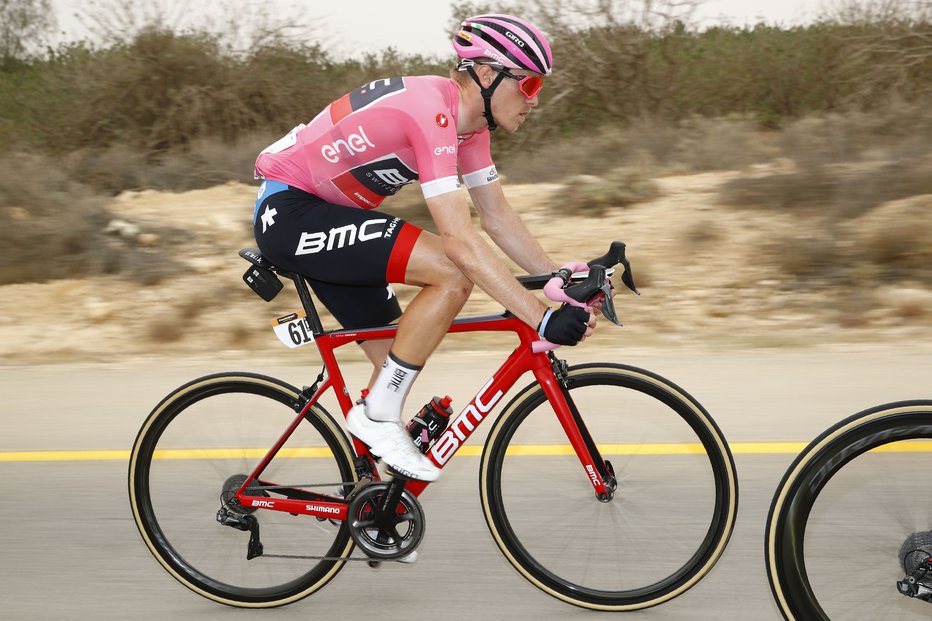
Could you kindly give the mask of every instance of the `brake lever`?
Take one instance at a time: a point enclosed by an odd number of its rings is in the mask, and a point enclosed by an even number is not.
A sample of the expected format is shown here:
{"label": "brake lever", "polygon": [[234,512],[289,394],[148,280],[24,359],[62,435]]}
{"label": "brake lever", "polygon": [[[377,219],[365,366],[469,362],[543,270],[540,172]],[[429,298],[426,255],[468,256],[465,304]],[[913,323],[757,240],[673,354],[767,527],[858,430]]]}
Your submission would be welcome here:
{"label": "brake lever", "polygon": [[624,269],[622,276],[622,282],[635,294],[640,295],[635,283],[632,270],[630,264],[625,255],[626,247],[626,243],[619,241],[613,241],[608,252],[604,255],[588,262],[589,267],[600,266],[605,266],[609,267],[621,264]]}
{"label": "brake lever", "polygon": [[624,269],[621,278],[623,283],[633,292],[637,295],[641,295],[637,288],[633,277],[633,273],[629,261],[625,258],[623,256],[620,262]]}
{"label": "brake lever", "polygon": [[589,266],[589,273],[583,281],[564,288],[563,271],[571,272],[580,266],[576,265],[571,267],[564,266],[543,288],[544,295],[550,300],[583,308],[597,304],[601,295],[602,309],[602,315],[617,325],[622,326],[615,310],[612,298],[612,284],[606,276],[607,269],[600,265]]}
{"label": "brake lever", "polygon": [[[587,263],[573,263],[562,266],[543,287],[544,294],[550,300],[584,308],[601,302],[601,314],[614,324],[622,326],[614,306],[612,294],[613,287],[611,281],[606,276],[606,266],[611,267],[620,264],[624,269],[621,279],[624,285],[635,294],[640,295],[635,283],[630,263],[625,256],[625,243],[615,240],[611,245],[608,253]],[[532,348],[534,352],[548,351],[560,346],[543,340],[532,342]],[[566,287],[575,272],[584,271],[587,267],[589,271],[587,278],[582,282]]]}

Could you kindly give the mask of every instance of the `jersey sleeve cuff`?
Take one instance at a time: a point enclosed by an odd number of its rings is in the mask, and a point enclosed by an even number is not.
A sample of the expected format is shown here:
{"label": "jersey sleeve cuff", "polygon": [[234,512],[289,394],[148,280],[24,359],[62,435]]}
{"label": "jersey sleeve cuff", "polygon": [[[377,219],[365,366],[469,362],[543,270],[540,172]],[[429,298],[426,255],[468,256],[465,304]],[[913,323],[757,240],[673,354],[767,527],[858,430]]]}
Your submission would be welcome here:
{"label": "jersey sleeve cuff", "polygon": [[464,182],[467,188],[473,188],[499,181],[499,176],[496,168],[494,165],[470,173],[464,174],[463,177]]}
{"label": "jersey sleeve cuff", "polygon": [[421,183],[421,188],[425,199],[429,199],[440,195],[460,190],[460,185],[457,176],[452,176]]}

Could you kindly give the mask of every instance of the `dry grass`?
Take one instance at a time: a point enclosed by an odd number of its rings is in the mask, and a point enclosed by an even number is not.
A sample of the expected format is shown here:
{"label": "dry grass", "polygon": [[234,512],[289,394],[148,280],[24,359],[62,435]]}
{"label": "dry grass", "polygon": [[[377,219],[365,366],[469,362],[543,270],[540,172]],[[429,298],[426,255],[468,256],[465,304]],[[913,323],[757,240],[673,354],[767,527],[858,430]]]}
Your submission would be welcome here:
{"label": "dry grass", "polygon": [[856,112],[808,117],[793,123],[776,136],[774,156],[777,160],[790,163],[775,172],[736,179],[726,186],[724,196],[728,202],[738,206],[785,210],[818,210],[837,219],[855,218],[884,203],[915,195],[932,194],[932,145],[927,138],[932,132],[932,110],[922,106],[892,103],[890,109],[881,114]]}
{"label": "dry grass", "polygon": [[[507,183],[560,179],[566,186],[550,198],[549,206],[557,212],[594,216],[654,199],[659,191],[653,178],[664,174],[737,167],[746,173],[725,184],[722,201],[744,209],[792,210],[800,219],[800,229],[761,246],[760,257],[806,286],[856,282],[860,279],[916,280],[931,283],[932,233],[923,223],[931,220],[921,206],[876,217],[855,232],[846,225],[878,211],[876,206],[913,195],[932,194],[932,144],[918,139],[911,129],[932,128],[932,111],[902,105],[891,110],[895,120],[856,113],[807,118],[779,132],[760,132],[746,118],[692,119],[673,125],[646,120],[634,125],[608,127],[596,135],[558,140],[520,159],[508,158],[502,168]],[[105,233],[113,219],[106,207],[106,196],[127,186],[188,189],[230,180],[250,181],[254,156],[271,138],[255,134],[230,146],[214,138],[195,141],[184,151],[151,159],[124,147],[72,153],[61,161],[38,155],[22,155],[2,162],[7,173],[0,181],[0,244],[7,260],[0,263],[0,283],[25,282],[103,274],[119,275],[151,287],[174,277],[179,267],[172,259],[172,250],[192,240],[192,233],[167,226],[145,231],[160,242],[145,246],[137,234]],[[429,231],[436,231],[418,186],[412,183],[386,204],[387,210]],[[708,248],[720,240],[716,223],[706,221],[682,233],[684,243],[695,249]]]}
{"label": "dry grass", "polygon": [[521,150],[510,150],[502,159],[500,169],[510,181],[519,183],[556,182],[581,175],[602,176],[621,168],[653,173],[741,169],[767,160],[774,152],[768,134],[763,133],[746,117],[735,116],[730,118],[712,119],[694,117],[678,122],[669,122],[643,117],[624,124],[613,124],[600,128],[596,133],[553,139],[541,145]]}
{"label": "dry grass", "polygon": [[[891,221],[869,233],[863,245],[858,249],[862,259],[869,263],[884,267],[891,271],[923,275],[932,283],[932,269],[932,240],[927,223],[904,220],[900,221]],[[932,218],[932,214],[926,216]]]}
{"label": "dry grass", "polygon": [[147,328],[146,333],[148,340],[157,343],[175,343],[180,341],[184,338],[186,330],[186,324],[177,317],[158,317],[150,322]]}
{"label": "dry grass", "polygon": [[[22,154],[17,157],[3,159],[0,164],[6,173],[0,179],[0,284],[43,281],[103,274],[120,274],[144,284],[155,284],[172,273],[176,265],[170,254],[158,248],[145,248],[131,227],[114,229],[108,226],[115,220],[106,207],[106,198],[85,185],[75,181],[53,160],[40,155]],[[185,233],[166,227],[149,234],[184,242]]]}
{"label": "dry grass", "polygon": [[719,242],[724,238],[724,234],[720,226],[713,220],[709,219],[692,225],[684,234],[684,241],[690,246],[696,248],[704,248]]}
{"label": "dry grass", "polygon": [[4,175],[0,176],[0,247],[4,256],[0,264],[0,284],[40,281],[85,274],[107,272],[119,257],[120,248],[112,246],[102,233],[109,217],[103,201],[72,180],[45,157],[24,154],[16,158],[7,158],[0,162]]}
{"label": "dry grass", "polygon": [[248,183],[254,180],[254,162],[259,152],[278,137],[270,134],[254,134],[229,143],[213,138],[197,139],[184,149],[169,152],[148,154],[122,144],[104,148],[85,148],[70,153],[63,157],[60,165],[69,176],[101,193],[115,194],[128,190],[150,189],[176,191],[206,188],[232,181]]}
{"label": "dry grass", "polygon": [[630,168],[619,168],[607,172],[603,176],[581,175],[567,179],[564,188],[551,198],[550,206],[557,214],[575,214],[591,217],[601,216],[607,211],[627,206],[655,198],[659,193],[657,186],[644,171]]}

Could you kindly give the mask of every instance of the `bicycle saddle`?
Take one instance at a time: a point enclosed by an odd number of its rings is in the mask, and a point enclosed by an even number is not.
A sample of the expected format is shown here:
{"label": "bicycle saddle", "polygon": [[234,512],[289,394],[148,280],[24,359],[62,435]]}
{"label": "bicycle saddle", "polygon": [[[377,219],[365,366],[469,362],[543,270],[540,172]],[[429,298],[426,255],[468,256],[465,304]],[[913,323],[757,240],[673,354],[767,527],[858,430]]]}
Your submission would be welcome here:
{"label": "bicycle saddle", "polygon": [[244,248],[239,250],[238,255],[258,267],[276,270],[279,268],[261,254],[258,248]]}

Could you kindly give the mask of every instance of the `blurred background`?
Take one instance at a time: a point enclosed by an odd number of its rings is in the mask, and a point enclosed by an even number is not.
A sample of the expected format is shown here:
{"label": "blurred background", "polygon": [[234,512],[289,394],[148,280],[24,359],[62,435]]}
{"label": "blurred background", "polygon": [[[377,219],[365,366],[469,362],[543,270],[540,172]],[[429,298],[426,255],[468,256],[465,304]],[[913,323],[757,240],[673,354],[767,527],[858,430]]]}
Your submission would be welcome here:
{"label": "blurred background", "polygon": [[[352,11],[319,3],[62,0],[5,0],[0,6],[0,337],[6,362],[109,358],[120,354],[245,351],[279,348],[267,322],[298,307],[287,292],[266,307],[239,280],[246,266],[234,253],[252,242],[253,160],[261,149],[344,93],[374,78],[405,74],[447,74],[453,61],[448,35],[463,17],[490,9],[529,16],[552,36],[556,68],[530,121],[515,135],[495,135],[493,153],[512,201],[557,259],[572,260],[600,255],[612,239],[626,240],[643,297],[621,300],[627,342],[649,346],[764,347],[840,343],[926,343],[932,330],[932,3],[928,0],[861,0],[765,4],[691,0],[592,0],[468,3],[355,3]],[[384,207],[426,228],[432,228],[418,188],[412,185]],[[497,307],[477,291],[467,312],[489,312]],[[61,330],[46,329],[52,314]]]}
{"label": "blurred background", "polygon": [[[489,9],[528,15],[552,36],[556,67],[527,123],[515,135],[495,134],[492,146],[507,196],[556,261],[598,257],[613,239],[625,240],[641,297],[622,290],[614,301],[625,328],[602,325],[585,347],[560,350],[572,362],[606,360],[646,367],[684,387],[711,411],[735,449],[742,490],[739,523],[722,563],[692,593],[639,615],[638,619],[779,619],[764,572],[762,535],[771,496],[795,452],[829,425],[870,405],[929,396],[932,319],[932,0],[578,0],[471,3],[418,0],[332,2],[284,0],[0,0],[0,465],[8,462],[0,520],[4,568],[0,589],[9,618],[61,620],[79,618],[228,619],[230,612],[181,588],[149,556],[130,514],[125,490],[128,451],[147,412],[171,389],[197,376],[231,369],[269,374],[299,386],[311,383],[319,367],[312,349],[286,352],[270,329],[273,319],[300,309],[288,288],[267,305],[244,286],[238,249],[251,245],[257,152],[349,90],[374,79],[405,74],[448,74],[453,60],[449,35],[462,18]],[[475,482],[477,459],[463,458],[431,492],[428,542],[417,566],[374,574],[362,563],[307,602],[277,610],[276,618],[306,619],[310,610],[341,618],[379,604],[382,619],[419,619],[443,610],[504,619],[591,619],[591,615],[537,592],[499,555],[484,528]],[[513,345],[498,337],[455,335],[446,339],[407,401],[411,412],[436,394],[451,394],[462,408]],[[927,454],[911,468],[877,469],[884,493],[904,487],[884,522],[871,510],[862,529],[840,530],[840,548],[889,571],[892,599],[900,540],[888,551],[861,545],[883,530],[898,534],[909,516],[928,518],[930,500],[913,483],[928,474]],[[386,211],[433,228],[415,183],[385,203]],[[367,382],[372,368],[352,346],[339,359],[352,395]],[[476,290],[465,313],[498,312],[500,307]],[[854,571],[845,572],[845,594],[862,590]],[[928,611],[910,608],[907,616],[871,618],[927,618]],[[415,292],[397,287],[404,304]]]}

